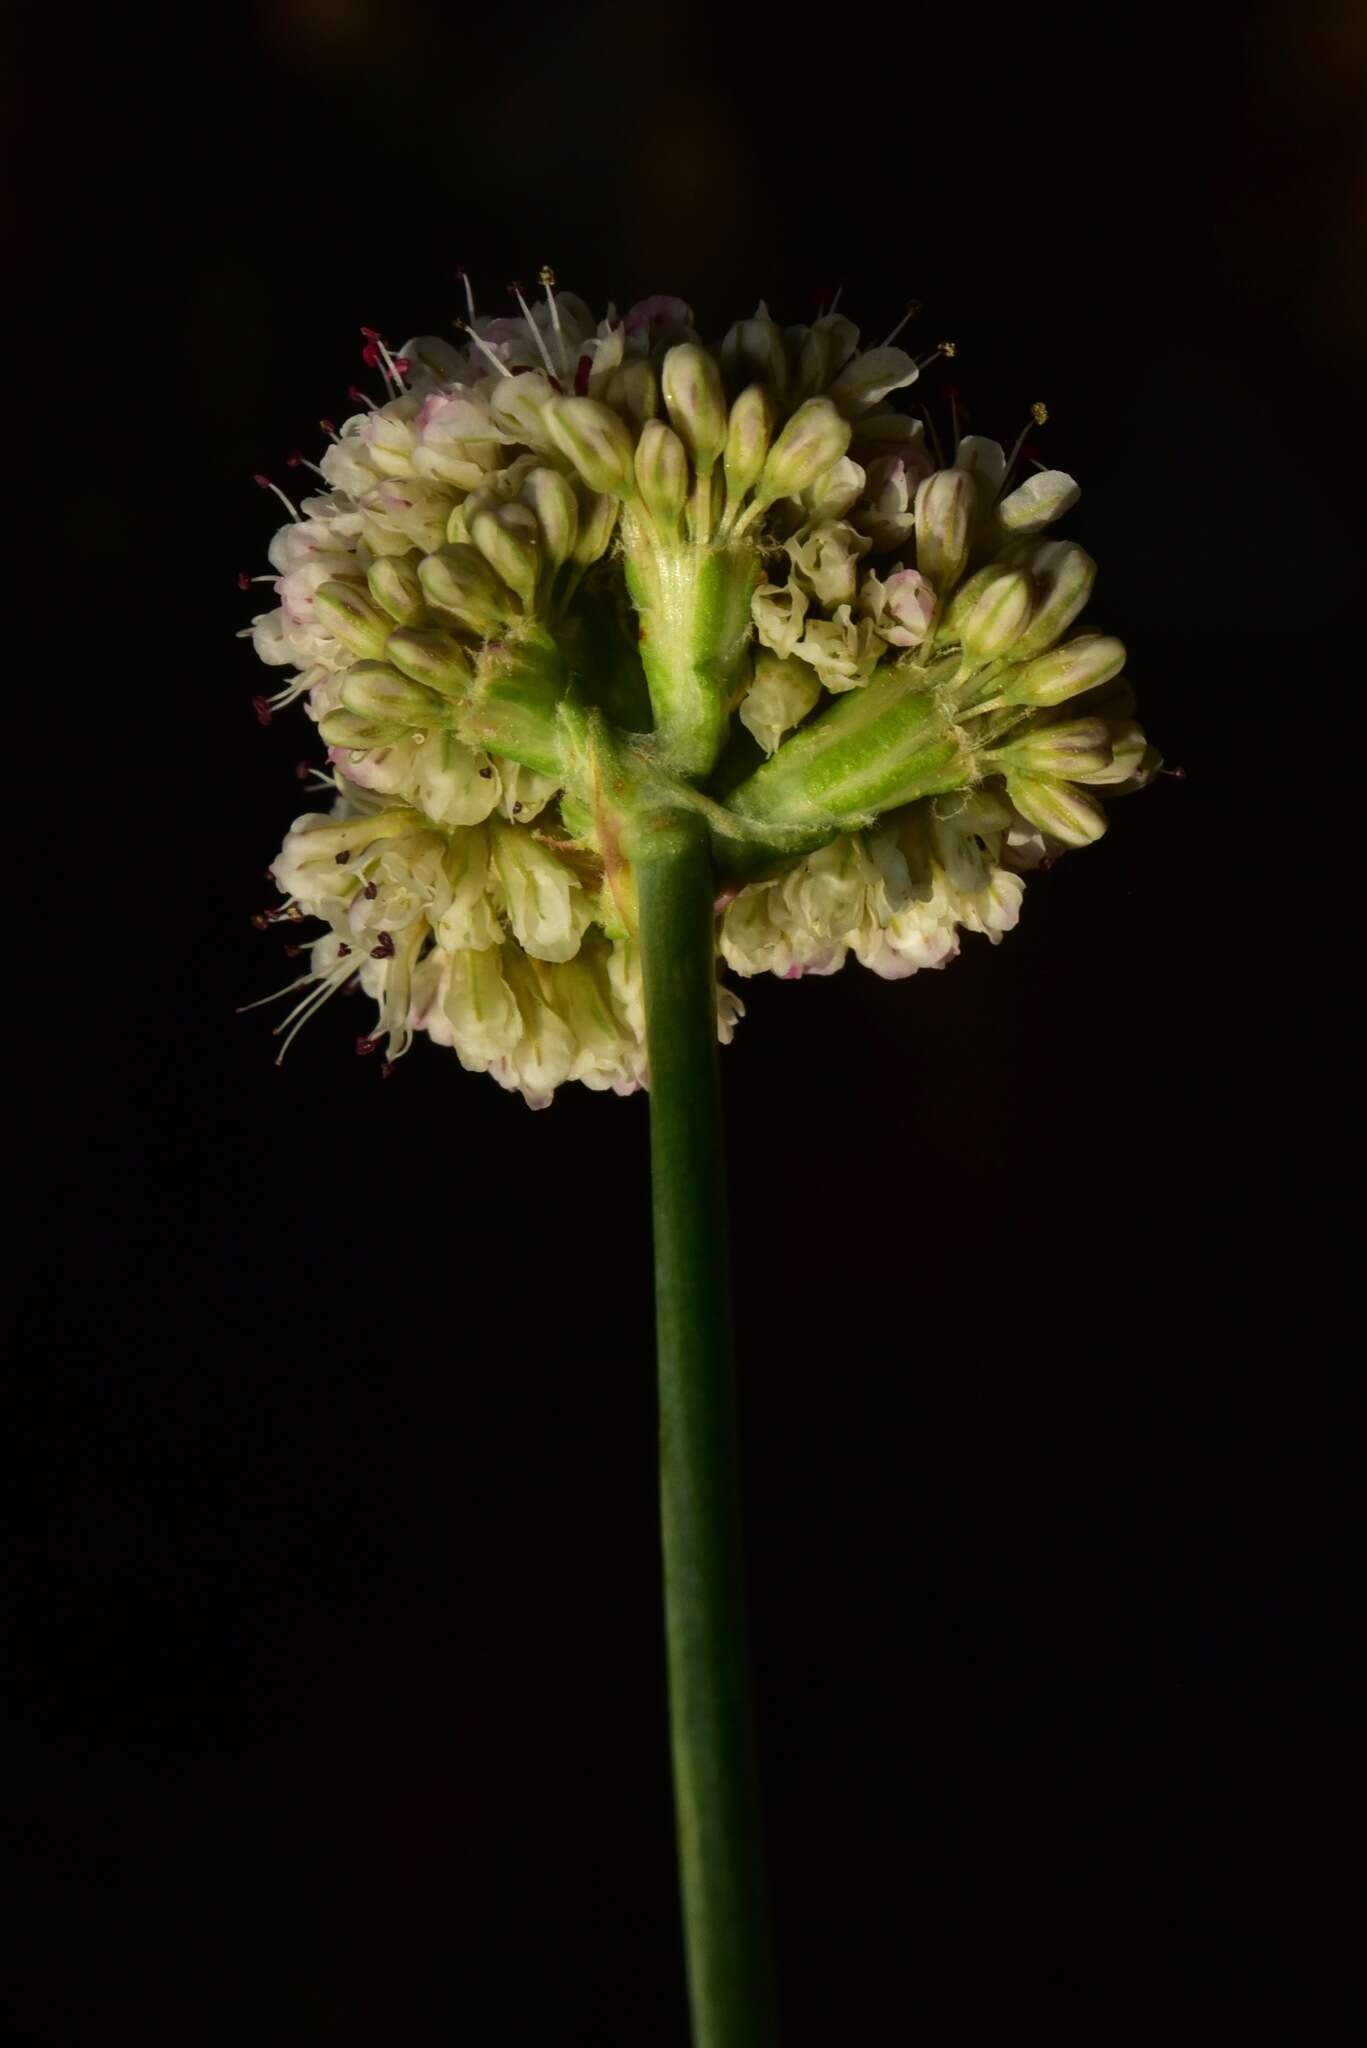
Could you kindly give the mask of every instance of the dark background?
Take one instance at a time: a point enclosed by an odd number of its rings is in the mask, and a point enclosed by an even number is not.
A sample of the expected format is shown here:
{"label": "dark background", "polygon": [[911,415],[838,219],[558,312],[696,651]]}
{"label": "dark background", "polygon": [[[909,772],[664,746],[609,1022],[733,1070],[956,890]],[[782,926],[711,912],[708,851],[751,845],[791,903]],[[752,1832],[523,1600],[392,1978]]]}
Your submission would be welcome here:
{"label": "dark background", "polygon": [[311,734],[297,712],[260,732],[236,571],[261,562],[276,517],[250,481],[345,410],[364,320],[398,339],[448,322],[464,262],[490,306],[544,260],[593,303],[679,290],[714,334],[764,293],[780,319],[808,318],[835,282],[873,340],[918,296],[923,346],[951,334],[974,427],[1006,437],[1044,395],[1049,455],[1085,484],[1071,529],[1102,561],[1097,618],[1127,638],[1148,727],[1185,776],[1115,807],[1108,839],[1029,886],[1021,929],[936,976],[747,984],[748,1018],[725,1062],[760,1734],[790,2048],[837,2042],[1356,2042],[1367,1995],[1360,1618],[1367,1577],[1363,1404],[1348,1257],[1357,1222],[1354,962],[1362,913],[1357,758],[1367,30],[1334,0],[1288,9],[728,9],[396,9],[365,0],[288,0],[165,27],[31,9],[9,91],[14,369],[8,393],[11,1046],[5,1742],[14,1897],[4,1995],[16,2039],[55,2046],[170,2035],[199,2048],[425,2048],[430,2042],[684,2044],[657,1594],[645,1106],[568,1089],[540,1116],[422,1042],[388,1084],[350,1052],[360,1012],[325,1012],[277,1073],[266,1018],[233,1009],[284,979],[278,938],[251,930]]}

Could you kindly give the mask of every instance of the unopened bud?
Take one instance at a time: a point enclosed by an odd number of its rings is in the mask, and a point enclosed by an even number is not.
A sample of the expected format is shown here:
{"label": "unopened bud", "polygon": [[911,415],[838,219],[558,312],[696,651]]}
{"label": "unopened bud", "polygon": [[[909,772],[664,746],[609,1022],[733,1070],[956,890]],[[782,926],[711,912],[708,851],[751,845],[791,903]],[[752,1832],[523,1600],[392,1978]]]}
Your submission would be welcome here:
{"label": "unopened bud", "polygon": [[343,748],[356,753],[391,745],[407,736],[407,729],[402,725],[374,720],[347,709],[339,709],[325,715],[318,724],[321,737],[328,746]]}
{"label": "unopened bud", "polygon": [[646,422],[659,416],[659,385],[653,366],[646,358],[635,357],[625,362],[612,374],[604,395],[609,406],[628,420],[639,432]]}
{"label": "unopened bud", "polygon": [[377,657],[381,655],[394,622],[367,593],[354,584],[338,581],[329,581],[320,585],[314,596],[315,613],[320,623],[350,651],[361,657]]}
{"label": "unopened bud", "polygon": [[407,728],[424,727],[440,720],[441,710],[439,699],[386,663],[375,661],[363,661],[346,670],[341,683],[341,698],[347,709],[361,717],[379,723],[391,723]]}
{"label": "unopened bud", "polygon": [[418,576],[417,557],[386,555],[377,558],[368,569],[368,581],[371,594],[392,620],[401,626],[417,625],[426,616],[426,603]]}
{"label": "unopened bud", "polygon": [[794,496],[804,490],[847,451],[852,428],[828,398],[812,398],[803,403],[788,419],[771,447],[755,490],[755,499],[764,506],[781,497]]}
{"label": "unopened bud", "polygon": [[633,442],[628,427],[617,413],[595,400],[584,397],[558,397],[544,407],[543,419],[552,439],[592,491],[626,499],[633,494]]}
{"label": "unopened bud", "polygon": [[1046,470],[1031,476],[997,504],[994,515],[997,529],[1002,538],[1019,538],[1041,531],[1080,500],[1080,488],[1073,478],[1058,470]]}
{"label": "unopened bud", "polygon": [[689,476],[687,455],[682,441],[672,428],[657,420],[651,420],[643,427],[636,451],[637,486],[643,502],[662,535],[672,537],[675,533],[688,495]]}
{"label": "unopened bud", "polygon": [[579,504],[572,485],[559,471],[539,466],[528,473],[521,487],[521,499],[533,511],[540,533],[542,546],[549,562],[556,568],[573,554],[580,523]]}
{"label": "unopened bud", "polygon": [[1054,706],[1105,683],[1119,674],[1126,657],[1125,645],[1112,635],[1086,634],[1028,662],[1004,678],[1001,693],[1008,702],[1044,706]]}
{"label": "unopened bud", "polygon": [[682,343],[668,350],[662,365],[662,391],[669,416],[699,476],[709,475],[727,439],[727,409],[719,368],[710,351],[698,343]]}
{"label": "unopened bud", "polygon": [[1025,564],[1036,580],[1037,596],[1033,613],[1014,650],[1017,659],[1025,660],[1048,649],[1086,605],[1096,578],[1096,563],[1076,544],[1062,541],[1040,543],[1028,554]]}
{"label": "unopened bud", "polygon": [[1007,794],[1019,813],[1029,822],[1066,846],[1076,847],[1092,843],[1105,832],[1107,821],[1099,805],[1066,781],[1028,773],[1007,773]]}
{"label": "unopened bud", "polygon": [[506,587],[477,548],[464,543],[449,543],[421,562],[418,575],[429,606],[448,614],[482,637],[495,631],[515,615],[516,608]]}
{"label": "unopened bud", "polygon": [[468,654],[453,636],[440,630],[409,627],[392,633],[386,647],[386,657],[392,665],[412,680],[446,697],[459,696],[468,687],[472,671]]}
{"label": "unopened bud", "polygon": [[606,493],[591,497],[587,506],[582,506],[578,534],[571,559],[584,568],[597,561],[607,550],[617,523],[619,508],[617,500]]}
{"label": "unopened bud", "polygon": [[775,419],[775,402],[764,385],[755,382],[740,393],[730,410],[724,456],[724,469],[728,499],[735,503],[742,501],[759,479],[770,447]]}
{"label": "unopened bud", "polygon": [[532,608],[540,568],[539,543],[540,531],[535,514],[528,505],[512,502],[486,508],[476,513],[469,523],[470,540],[507,586],[517,594],[526,609]]}
{"label": "unopened bud", "polygon": [[1077,778],[1091,785],[1128,792],[1136,791],[1146,786],[1162,765],[1162,755],[1149,744],[1141,727],[1131,718],[1106,719],[1110,748],[1110,759],[1101,769],[1088,772],[1072,771]]}
{"label": "unopened bud", "polygon": [[1105,722],[1098,718],[1082,718],[1035,726],[994,752],[994,757],[1009,765],[1008,772],[1022,771],[1032,776],[1091,779],[1109,768],[1112,758],[1112,743]]}
{"label": "unopened bud", "polygon": [[967,561],[976,499],[976,482],[971,473],[951,467],[932,473],[918,488],[915,501],[916,558],[919,570],[932,582],[943,597],[956,583]]}
{"label": "unopened bud", "polygon": [[771,391],[780,405],[785,400],[789,378],[788,358],[782,331],[769,315],[762,301],[754,317],[734,324],[721,344],[721,362],[733,388],[757,379]]}
{"label": "unopened bud", "polygon": [[957,639],[973,662],[983,664],[995,660],[1010,648],[1029,616],[1033,600],[1033,585],[1025,573],[993,566],[972,578],[958,591],[946,620],[946,636]]}
{"label": "unopened bud", "polygon": [[803,336],[800,350],[797,377],[798,395],[813,396],[823,391],[837,373],[851,358],[858,346],[859,329],[841,314],[833,313],[820,317]]}

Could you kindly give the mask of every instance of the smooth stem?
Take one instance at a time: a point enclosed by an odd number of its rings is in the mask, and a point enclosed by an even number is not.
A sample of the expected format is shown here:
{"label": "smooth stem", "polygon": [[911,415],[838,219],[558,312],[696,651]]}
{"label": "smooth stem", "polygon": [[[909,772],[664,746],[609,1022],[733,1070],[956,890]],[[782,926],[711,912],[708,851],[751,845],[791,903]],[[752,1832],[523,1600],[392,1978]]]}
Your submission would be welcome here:
{"label": "smooth stem", "polygon": [[672,1750],[688,1976],[695,2048],[771,2048],[776,2027],[750,1714],[716,1032],[713,879],[705,823],[693,813],[670,811],[638,822],[630,837],[637,884],[651,1079],[651,1144],[657,1318],[664,1588]]}

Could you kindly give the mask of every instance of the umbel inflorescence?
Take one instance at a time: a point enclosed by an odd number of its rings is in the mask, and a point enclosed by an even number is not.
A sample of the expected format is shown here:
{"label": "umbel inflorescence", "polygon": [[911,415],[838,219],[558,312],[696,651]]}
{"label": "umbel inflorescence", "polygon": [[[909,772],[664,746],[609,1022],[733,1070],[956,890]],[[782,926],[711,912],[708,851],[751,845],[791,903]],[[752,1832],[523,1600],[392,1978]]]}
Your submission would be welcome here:
{"label": "umbel inflorescence", "polygon": [[[396,1060],[420,1030],[540,1107],[567,1078],[626,1093],[648,1082],[631,853],[633,820],[678,805],[706,820],[718,874],[717,955],[736,975],[830,973],[850,956],[888,979],[951,960],[963,928],[997,940],[1018,921],[1024,872],[1100,836],[1106,820],[1093,794],[1142,788],[1159,764],[1136,723],[1118,640],[1074,627],[1093,589],[1095,563],[1052,528],[1080,495],[1073,479],[986,439],[892,404],[925,366],[890,341],[861,351],[857,328],[835,309],[806,326],[779,327],[762,305],[709,349],[682,300],[659,296],[600,321],[543,272],[544,298],[508,318],[467,318],[460,345],[423,337],[394,354],[368,329],[366,351],[388,394],[333,430],[316,470],[322,481],[269,546],[278,605],[250,628],[261,659],[298,672],[260,714],[301,698],[327,749],[328,810],[296,819],[271,870],[287,903],[262,921],[323,919],[281,1031],[289,1036],[338,988],[358,985],[379,1006],[378,1026],[357,1043]],[[728,1039],[741,1004],[718,983],[718,1034]]]}

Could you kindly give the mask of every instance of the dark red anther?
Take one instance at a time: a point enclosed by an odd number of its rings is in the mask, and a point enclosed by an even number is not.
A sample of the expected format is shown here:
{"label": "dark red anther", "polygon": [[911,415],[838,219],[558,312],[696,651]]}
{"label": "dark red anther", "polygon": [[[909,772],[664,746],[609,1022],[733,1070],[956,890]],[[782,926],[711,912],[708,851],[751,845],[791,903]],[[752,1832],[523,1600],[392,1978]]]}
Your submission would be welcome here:
{"label": "dark red anther", "polygon": [[378,893],[378,884],[372,880],[364,884],[363,894],[369,900],[374,900]]}
{"label": "dark red anther", "polygon": [[588,395],[590,374],[592,369],[592,358],[586,354],[580,357],[576,367],[574,386],[576,395],[584,396]]}
{"label": "dark red anther", "polygon": [[381,1064],[380,1072],[382,1080],[388,1080],[393,1074],[395,1070],[395,1062],[387,1061]]}
{"label": "dark red anther", "polygon": [[261,473],[256,473],[252,479],[259,487],[269,490],[273,488],[272,480],[267,476]]}
{"label": "dark red anther", "polygon": [[348,387],[347,394],[349,398],[359,403],[365,403],[367,396],[359,387],[353,385]]}
{"label": "dark red anther", "polygon": [[306,760],[300,760],[295,765],[294,772],[295,778],[301,782],[306,781],[312,772],[312,764]]}
{"label": "dark red anther", "polygon": [[340,943],[338,949],[338,957],[345,957],[349,956],[352,950],[350,946],[344,943]]}
{"label": "dark red anther", "polygon": [[287,944],[284,948],[285,957],[294,958],[311,950],[311,946],[304,942],[292,944]]}
{"label": "dark red anther", "polygon": [[524,289],[520,282],[515,281],[510,283],[505,287],[510,296],[515,296]]}
{"label": "dark red anther", "polygon": [[407,374],[411,367],[411,360],[404,356],[397,356],[392,359],[395,372],[401,376]]}
{"label": "dark red anther", "polygon": [[1187,780],[1187,772],[1184,767],[1176,766],[1174,767],[1164,767],[1160,772],[1172,779]]}
{"label": "dark red anther", "polygon": [[290,451],[285,459],[287,467],[292,469],[303,465],[305,459],[301,451],[296,449]]}
{"label": "dark red anther", "polygon": [[270,724],[272,716],[271,707],[265,696],[257,695],[251,699],[252,708],[260,725],[264,727]]}
{"label": "dark red anther", "polygon": [[239,590],[246,591],[252,587],[252,578],[248,572],[244,571],[237,574],[237,586]]}
{"label": "dark red anther", "polygon": [[1022,444],[1021,455],[1027,460],[1034,462],[1043,461],[1044,458],[1037,444],[1028,441]]}
{"label": "dark red anther", "polygon": [[253,914],[250,919],[252,926],[259,931],[266,931],[275,920],[271,912]]}
{"label": "dark red anther", "polygon": [[395,957],[395,946],[393,937],[390,932],[386,931],[380,934],[376,944],[370,950],[370,957],[383,960]]}
{"label": "dark red anther", "polygon": [[361,1035],[355,1041],[355,1053],[361,1056],[367,1056],[375,1052],[381,1042],[379,1036],[373,1036]]}
{"label": "dark red anther", "polygon": [[334,859],[337,865],[345,865],[350,861],[351,855],[350,849],[343,848],[335,854]]}
{"label": "dark red anther", "polygon": [[369,367],[378,367],[382,361],[381,353],[378,343],[372,341],[366,343],[361,352],[361,359]]}
{"label": "dark red anther", "polygon": [[381,338],[380,331],[370,326],[362,325],[359,330],[364,338],[369,341],[378,342]]}
{"label": "dark red anther", "polygon": [[326,435],[335,437],[337,433],[337,429],[335,424],[331,419],[323,418],[319,420],[320,430]]}

